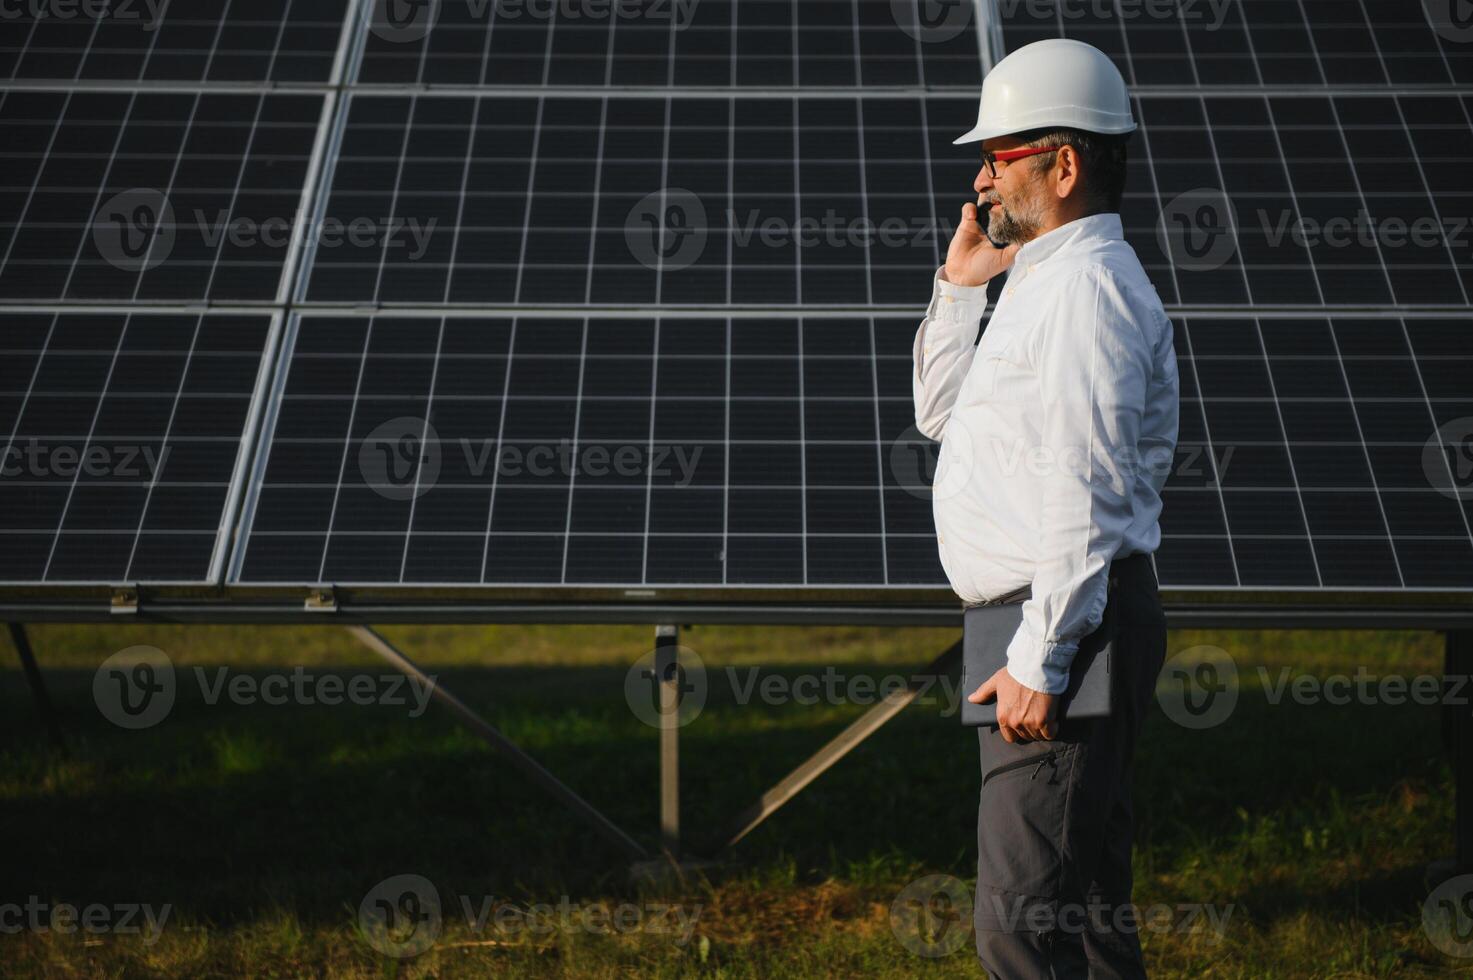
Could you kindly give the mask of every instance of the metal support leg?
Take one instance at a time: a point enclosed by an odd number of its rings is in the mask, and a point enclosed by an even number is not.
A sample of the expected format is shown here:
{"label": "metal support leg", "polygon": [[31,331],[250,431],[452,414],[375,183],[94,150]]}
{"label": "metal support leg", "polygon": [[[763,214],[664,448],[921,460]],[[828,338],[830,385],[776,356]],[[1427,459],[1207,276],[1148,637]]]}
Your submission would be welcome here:
{"label": "metal support leg", "polygon": [[557,799],[603,837],[633,858],[648,859],[648,853],[632,838],[523,751],[513,742],[483,719],[438,682],[433,680],[408,658],[369,626],[354,625],[346,628],[364,644],[383,657],[397,669],[429,686],[433,697],[450,709],[468,728],[502,754],[528,777]]}
{"label": "metal support leg", "polygon": [[[1449,689],[1460,694],[1444,705],[1444,731],[1449,743],[1455,795],[1455,874],[1473,873],[1473,706],[1469,702],[1469,692],[1467,683],[1456,683]],[[1445,660],[1445,677],[1473,677],[1473,630],[1451,630],[1446,633]]]}
{"label": "metal support leg", "polygon": [[805,787],[855,748],[913,701],[925,687],[924,678],[948,672],[961,658],[962,641],[958,640],[918,675],[912,675],[905,690],[893,691],[762,796],[735,820],[727,836],[726,847],[734,845]]}
{"label": "metal support leg", "polygon": [[53,743],[58,750],[66,750],[65,741],[42,675],[36,662],[23,623],[11,622],[9,626],[10,634],[29,685],[38,711]]}
{"label": "metal support leg", "polygon": [[679,771],[679,711],[681,680],[678,656],[678,625],[661,625],[656,628],[655,669],[658,682],[660,718],[660,832],[661,846],[671,859],[678,862],[680,855]]}

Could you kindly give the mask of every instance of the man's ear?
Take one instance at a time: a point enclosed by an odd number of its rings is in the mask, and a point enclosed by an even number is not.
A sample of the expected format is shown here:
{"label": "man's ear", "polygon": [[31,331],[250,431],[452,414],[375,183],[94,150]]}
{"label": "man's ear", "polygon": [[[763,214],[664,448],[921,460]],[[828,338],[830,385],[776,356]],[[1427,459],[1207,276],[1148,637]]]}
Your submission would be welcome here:
{"label": "man's ear", "polygon": [[1057,151],[1053,179],[1054,190],[1060,201],[1069,198],[1076,188],[1080,186],[1080,175],[1081,157],[1073,146],[1066,144]]}

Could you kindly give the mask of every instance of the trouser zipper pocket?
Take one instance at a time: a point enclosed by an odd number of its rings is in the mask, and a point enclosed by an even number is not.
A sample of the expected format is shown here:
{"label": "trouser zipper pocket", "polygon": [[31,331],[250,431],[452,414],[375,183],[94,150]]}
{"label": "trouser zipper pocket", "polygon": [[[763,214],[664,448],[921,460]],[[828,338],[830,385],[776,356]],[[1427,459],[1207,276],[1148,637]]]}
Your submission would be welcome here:
{"label": "trouser zipper pocket", "polygon": [[[1032,757],[1008,763],[996,768],[985,776],[983,780],[983,786],[989,780],[1004,773],[1033,765],[1034,770],[1030,777],[1030,781],[1036,778],[1039,772],[1047,764],[1057,771],[1057,755],[1060,750],[1054,749],[1038,757]],[[1049,780],[1052,781],[1052,773]]]}

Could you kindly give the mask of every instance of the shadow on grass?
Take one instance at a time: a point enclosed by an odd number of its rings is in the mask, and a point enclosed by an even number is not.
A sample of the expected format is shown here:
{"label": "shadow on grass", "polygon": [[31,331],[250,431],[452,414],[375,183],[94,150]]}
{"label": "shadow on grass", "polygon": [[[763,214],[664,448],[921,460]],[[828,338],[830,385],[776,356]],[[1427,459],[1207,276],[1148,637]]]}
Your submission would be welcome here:
{"label": "shadow on grass", "polygon": [[[91,671],[47,671],[73,749],[65,758],[50,751],[19,672],[0,672],[1,831],[10,844],[0,901],[169,902],[181,918],[227,925],[285,909],[305,923],[341,924],[373,885],[392,874],[423,874],[447,894],[543,901],[630,892],[623,857],[432,704],[418,719],[406,707],[207,704],[191,671],[180,670],[179,699],[167,720],[145,731],[114,728],[95,710]],[[1386,800],[1446,792],[1437,710],[1421,705],[1272,705],[1247,690],[1230,720],[1208,731],[1183,730],[1158,713],[1149,720],[1137,751],[1137,853],[1146,866],[1204,900],[1240,903],[1257,918],[1330,905],[1360,914],[1404,914],[1420,900],[1421,857],[1397,857],[1396,847],[1425,849],[1428,831],[1363,818]],[[975,735],[932,703],[908,709],[761,826],[732,852],[745,874],[778,883],[871,877],[901,882],[925,869],[973,877],[978,779]],[[635,718],[623,699],[624,671],[609,668],[509,669],[440,670],[439,680],[629,833],[653,847],[658,809],[658,733]],[[681,731],[682,817],[688,839],[713,840],[739,811],[863,712],[863,705],[738,704],[724,673],[714,672],[706,708]],[[1375,859],[1380,848],[1393,864],[1350,884],[1313,871],[1337,856]],[[790,681],[833,665],[815,663],[761,671]],[[845,676],[895,673],[844,668]],[[237,672],[257,679],[287,670]]]}

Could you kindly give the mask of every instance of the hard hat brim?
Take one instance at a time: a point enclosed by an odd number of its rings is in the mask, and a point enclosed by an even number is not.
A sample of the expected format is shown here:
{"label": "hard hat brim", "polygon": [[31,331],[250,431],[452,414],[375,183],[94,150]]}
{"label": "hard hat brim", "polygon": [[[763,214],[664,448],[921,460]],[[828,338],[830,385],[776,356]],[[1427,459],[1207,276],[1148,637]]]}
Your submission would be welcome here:
{"label": "hard hat brim", "polygon": [[[977,126],[953,141],[953,145],[961,145],[1032,130],[1045,128],[1053,124],[1045,124],[1038,126],[1030,126],[1024,129],[992,126]],[[1102,129],[1088,129],[1087,132],[1097,132],[1103,135],[1121,135],[1135,131],[1139,127],[1132,121],[1125,126]],[[1081,127],[1067,123],[1059,123],[1058,128],[1081,129]]]}

